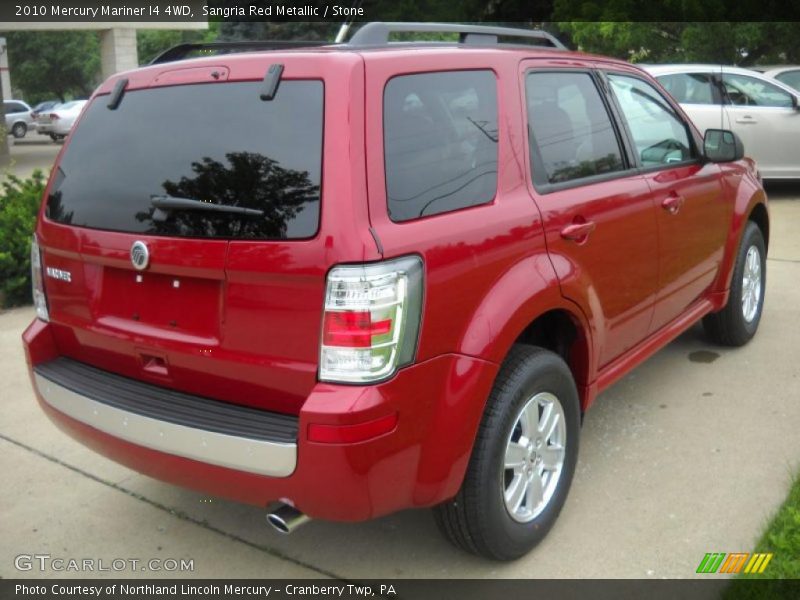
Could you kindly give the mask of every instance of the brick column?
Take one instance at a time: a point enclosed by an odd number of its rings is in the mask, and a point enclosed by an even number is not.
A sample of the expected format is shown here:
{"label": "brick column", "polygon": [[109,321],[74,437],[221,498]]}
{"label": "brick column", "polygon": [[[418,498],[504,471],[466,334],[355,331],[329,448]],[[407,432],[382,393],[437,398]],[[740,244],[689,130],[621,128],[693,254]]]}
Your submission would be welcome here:
{"label": "brick column", "polygon": [[136,30],[131,28],[114,28],[101,31],[101,70],[102,78],[105,79],[115,73],[139,67],[136,40]]}

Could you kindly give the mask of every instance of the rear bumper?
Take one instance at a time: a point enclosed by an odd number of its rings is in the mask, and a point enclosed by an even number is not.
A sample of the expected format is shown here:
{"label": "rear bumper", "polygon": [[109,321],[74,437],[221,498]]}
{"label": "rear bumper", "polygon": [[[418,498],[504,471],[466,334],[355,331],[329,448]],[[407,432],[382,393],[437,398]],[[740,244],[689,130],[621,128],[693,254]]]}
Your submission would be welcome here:
{"label": "rear bumper", "polygon": [[[482,411],[498,368],[494,363],[459,355],[446,355],[406,368],[391,380],[372,386],[317,384],[298,414],[295,441],[259,440],[210,430],[206,427],[188,427],[105,403],[47,376],[46,365],[60,358],[48,324],[35,320],[22,336],[34,386],[41,408],[63,430],[82,443],[116,461],[152,477],[212,495],[263,506],[274,500],[289,502],[311,517],[339,521],[365,520],[407,508],[430,506],[452,497],[461,485]],[[306,433],[310,424],[343,426],[359,424],[397,414],[397,426],[393,431],[359,443],[316,443],[307,439]]]}
{"label": "rear bumper", "polygon": [[[295,470],[297,457],[296,432],[289,417],[275,415],[271,424],[269,412],[260,429],[276,431],[273,435],[248,435],[236,426],[236,421],[246,421],[259,411],[214,402],[186,395],[166,392],[159,393],[155,386],[136,382],[64,359],[57,359],[35,367],[32,374],[34,387],[41,400],[60,413],[106,434],[147,448],[211,464],[247,472],[276,477],[286,477]],[[148,410],[137,410],[137,397],[148,401]],[[134,401],[119,402],[127,397]],[[192,407],[190,403],[199,405],[200,409]]]}

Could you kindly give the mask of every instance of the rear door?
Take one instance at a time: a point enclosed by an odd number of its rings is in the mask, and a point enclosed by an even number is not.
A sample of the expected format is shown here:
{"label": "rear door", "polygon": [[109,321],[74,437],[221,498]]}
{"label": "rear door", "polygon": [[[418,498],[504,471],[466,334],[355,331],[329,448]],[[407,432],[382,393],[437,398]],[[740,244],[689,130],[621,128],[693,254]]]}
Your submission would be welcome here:
{"label": "rear door", "polygon": [[[115,82],[109,81],[84,112],[50,183],[40,235],[46,265],[71,273],[70,281],[46,278],[53,324],[62,354],[118,373],[192,393],[281,412],[296,413],[316,381],[321,317],[326,271],[335,262],[376,258],[376,251],[367,228],[364,192],[357,189],[363,178],[363,131],[348,129],[349,115],[360,110],[358,102],[350,103],[351,86],[361,86],[363,68],[357,56],[315,60],[297,53],[292,56],[268,55],[266,60],[243,56],[225,58],[225,63],[190,67],[170,65],[134,72],[118,107],[110,111],[108,92]],[[261,100],[264,74],[271,63],[284,64],[284,74],[274,98]],[[149,255],[145,266],[132,264],[134,244]]]}
{"label": "rear door", "polygon": [[657,285],[658,253],[656,210],[647,182],[636,170],[624,147],[622,132],[613,118],[599,78],[590,65],[583,69],[548,65],[549,61],[524,62],[524,86],[527,108],[534,195],[544,221],[547,245],[564,294],[593,315],[597,329],[595,333],[600,349],[598,367],[606,365],[645,337],[649,331]]}

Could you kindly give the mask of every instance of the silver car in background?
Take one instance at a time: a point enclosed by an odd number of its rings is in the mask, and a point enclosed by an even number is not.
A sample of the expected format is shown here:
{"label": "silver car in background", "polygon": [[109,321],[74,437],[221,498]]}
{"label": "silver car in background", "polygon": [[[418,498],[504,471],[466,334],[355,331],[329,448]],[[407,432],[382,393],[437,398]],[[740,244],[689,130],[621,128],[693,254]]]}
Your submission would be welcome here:
{"label": "silver car in background", "polygon": [[800,90],[800,66],[796,65],[784,65],[780,66],[753,66],[752,70],[760,72],[765,76],[776,80],[797,90]]}
{"label": "silver car in background", "polygon": [[13,135],[16,139],[24,138],[27,132],[36,127],[30,106],[26,103],[20,100],[3,100],[5,120],[5,125],[7,133]]}
{"label": "silver car in background", "polygon": [[745,154],[754,159],[763,178],[768,179],[800,179],[800,92],[785,84],[749,69],[716,65],[675,64],[671,65],[643,65],[678,102],[702,133],[707,129],[729,129],[737,133],[744,143]]}
{"label": "silver car in background", "polygon": [[53,141],[59,141],[63,139],[68,135],[81,111],[88,101],[86,100],[75,100],[55,106],[53,109],[39,113],[36,123],[38,132],[44,135],[49,135]]}

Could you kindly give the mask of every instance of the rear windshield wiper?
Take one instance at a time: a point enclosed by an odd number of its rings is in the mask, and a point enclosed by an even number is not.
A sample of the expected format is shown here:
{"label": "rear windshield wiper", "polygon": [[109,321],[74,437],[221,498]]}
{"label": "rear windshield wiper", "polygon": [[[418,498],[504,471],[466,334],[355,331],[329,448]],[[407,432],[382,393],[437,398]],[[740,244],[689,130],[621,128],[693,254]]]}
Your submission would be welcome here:
{"label": "rear windshield wiper", "polygon": [[264,210],[219,204],[214,203],[197,199],[176,197],[165,195],[153,195],[151,198],[151,205],[155,208],[161,211],[176,210],[198,210],[218,212],[251,216],[264,216]]}

